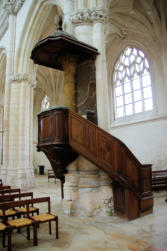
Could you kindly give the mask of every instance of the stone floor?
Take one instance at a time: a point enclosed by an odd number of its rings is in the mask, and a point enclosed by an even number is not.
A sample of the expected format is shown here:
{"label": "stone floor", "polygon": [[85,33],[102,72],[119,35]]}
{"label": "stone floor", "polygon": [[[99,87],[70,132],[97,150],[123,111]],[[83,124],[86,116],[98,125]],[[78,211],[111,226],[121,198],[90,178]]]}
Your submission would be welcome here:
{"label": "stone floor", "polygon": [[[167,202],[165,202],[166,195],[166,191],[154,193],[154,213],[132,221],[126,221],[115,216],[101,217],[77,217],[64,215],[61,208],[61,198],[60,183],[58,179],[55,185],[54,180],[47,181],[47,176],[41,175],[36,177],[36,184],[34,189],[31,190],[34,192],[34,197],[45,196],[51,196],[51,203],[52,213],[59,215],[59,231],[60,235],[58,240],[55,239],[55,227],[53,224],[53,231],[52,235],[48,235],[48,224],[41,224],[39,231],[39,243],[37,247],[32,246],[32,241],[27,241],[24,235],[24,232],[21,234],[15,232],[12,237],[13,248],[12,251],[88,251],[162,251],[167,251]],[[40,211],[45,212],[46,208],[40,204]],[[0,246],[0,250],[6,250]]]}

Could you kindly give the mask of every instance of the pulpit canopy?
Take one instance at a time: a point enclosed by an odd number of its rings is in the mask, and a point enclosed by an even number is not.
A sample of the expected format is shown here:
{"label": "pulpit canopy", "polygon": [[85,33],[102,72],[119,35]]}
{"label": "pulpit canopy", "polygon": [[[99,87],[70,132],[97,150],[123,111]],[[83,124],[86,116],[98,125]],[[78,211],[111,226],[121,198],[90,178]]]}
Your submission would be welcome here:
{"label": "pulpit canopy", "polygon": [[59,24],[59,26],[56,32],[49,36],[38,42],[37,43],[34,47],[31,54],[31,58],[34,62],[36,64],[42,65],[56,69],[61,70],[63,70],[63,67],[61,63],[61,57],[67,55],[76,56],[80,63],[81,62],[85,60],[95,58],[95,56],[99,54],[97,49],[89,45],[78,40],[73,36],[72,36],[66,32],[63,31],[61,26]]}

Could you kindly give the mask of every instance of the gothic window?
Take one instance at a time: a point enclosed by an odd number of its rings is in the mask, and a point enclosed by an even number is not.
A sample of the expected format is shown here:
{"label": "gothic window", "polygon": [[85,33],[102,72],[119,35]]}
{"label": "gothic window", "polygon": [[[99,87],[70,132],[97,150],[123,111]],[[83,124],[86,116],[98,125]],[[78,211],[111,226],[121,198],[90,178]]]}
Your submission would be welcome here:
{"label": "gothic window", "polygon": [[150,72],[150,68],[148,60],[145,55],[144,52],[134,47],[127,47],[120,56],[115,65],[113,76],[114,97],[115,107],[115,117],[116,119],[127,116],[151,110],[153,109],[153,103],[152,88]]}
{"label": "gothic window", "polygon": [[42,101],[41,106],[41,110],[44,110],[49,108],[50,107],[50,103],[49,99],[47,95],[45,95]]}

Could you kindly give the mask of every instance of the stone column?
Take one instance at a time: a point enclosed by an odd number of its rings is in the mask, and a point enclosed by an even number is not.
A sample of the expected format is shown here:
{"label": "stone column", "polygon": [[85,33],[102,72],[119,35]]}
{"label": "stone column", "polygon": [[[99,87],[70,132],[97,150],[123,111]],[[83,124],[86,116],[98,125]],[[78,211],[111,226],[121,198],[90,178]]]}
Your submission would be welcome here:
{"label": "stone column", "polygon": [[[93,46],[98,49],[99,53],[96,59],[96,87],[97,105],[98,125],[107,131],[109,131],[109,99],[108,86],[107,71],[106,58],[105,39],[105,35],[104,31],[105,25],[107,18],[106,12],[101,8],[89,10],[86,9],[80,10],[71,16],[71,21],[74,26],[75,36],[80,40]],[[94,5],[94,2],[91,3]]]}
{"label": "stone column", "polygon": [[[74,174],[70,173],[65,176],[67,176],[65,185],[65,189],[68,196],[67,196],[70,201],[70,210],[68,210],[71,214],[78,215],[91,216],[101,214],[106,216],[109,205],[112,200],[112,193],[111,180],[106,174],[102,172],[93,164],[80,155],[75,163],[75,178],[77,177],[77,183],[76,180],[72,178]],[[101,10],[95,10],[91,11],[86,9],[82,9],[76,13],[71,16],[71,20],[74,26],[75,35],[78,39],[95,47],[99,50],[100,54],[96,61],[96,82],[98,118],[99,126],[107,130],[108,130],[108,87],[106,65],[105,51],[104,28],[106,17],[105,13]],[[71,193],[74,182],[75,181],[75,191],[77,195],[75,200],[72,199]],[[90,3],[94,6],[94,0]]]}
{"label": "stone column", "polygon": [[104,31],[106,19],[107,17],[105,12],[101,9],[96,9],[95,11],[94,9],[93,32],[93,46],[98,49],[99,53],[101,54],[97,56],[96,63],[96,85],[97,105],[98,125],[102,128],[107,131],[109,131],[109,95],[108,84],[107,73],[106,56],[105,39],[105,35]]}
{"label": "stone column", "polygon": [[77,3],[77,8],[79,9],[83,9],[84,7],[84,0],[78,0]]}
{"label": "stone column", "polygon": [[29,188],[33,186],[34,179],[33,179],[32,154],[32,117],[33,113],[32,109],[33,101],[33,85],[32,81],[28,78],[28,74],[16,74],[15,69],[15,56],[16,28],[17,14],[24,2],[24,0],[19,0],[15,1],[4,1],[4,8],[9,16],[8,39],[7,52],[6,75],[5,93],[4,102],[4,147],[3,164],[2,168],[1,173],[4,183],[10,184],[12,187]]}
{"label": "stone column", "polygon": [[80,216],[93,216],[97,215],[101,208],[101,204],[99,186],[99,169],[93,164],[82,156],[79,156],[78,160],[77,161],[77,165],[79,174],[78,191],[78,201],[76,201],[73,207],[75,210],[75,214],[79,215]]}
{"label": "stone column", "polygon": [[100,214],[104,216],[112,216],[113,212],[114,212],[113,205],[113,196],[112,185],[112,181],[110,177],[104,172],[101,170],[100,169],[99,175],[100,179],[99,184],[100,182],[100,193],[101,209]]}
{"label": "stone column", "polygon": [[63,66],[64,72],[64,106],[68,107],[72,110],[75,111],[75,77],[76,59],[78,58],[73,55],[67,54],[69,55],[63,56],[61,58],[61,62]]}
{"label": "stone column", "polygon": [[6,72],[6,81],[5,85],[4,102],[4,125],[3,146],[3,161],[1,171],[1,177],[3,178],[4,184],[7,176],[7,171],[9,156],[9,127],[10,107],[10,86],[9,81],[10,75],[14,74],[14,60],[15,50],[16,30],[16,25],[17,11],[19,10],[15,10],[14,3],[5,1],[3,8],[4,7],[8,16],[8,33],[9,35],[7,47],[7,51]]}
{"label": "stone column", "polygon": [[64,193],[63,205],[63,209],[66,214],[71,215],[75,213],[73,208],[73,204],[78,200],[78,188],[79,174],[77,170],[76,160],[75,162],[70,163],[67,168],[68,172],[65,176]]}
{"label": "stone column", "polygon": [[111,180],[108,175],[103,172],[88,160],[81,156],[80,156],[67,167],[68,172],[65,176],[64,192],[63,209],[65,213],[69,215],[86,216],[93,216],[98,215],[107,216],[111,215],[113,211],[113,207],[112,200],[113,196],[112,193]]}
{"label": "stone column", "polygon": [[74,5],[73,0],[64,0],[64,20],[63,22],[64,30],[70,34],[73,34],[73,29],[72,25],[70,21],[70,19],[71,11],[72,13],[74,9]]}
{"label": "stone column", "polygon": [[83,10],[80,10],[71,16],[71,21],[74,26],[74,34],[77,39],[90,45],[92,45],[92,24],[91,26],[92,20],[90,14],[91,13],[90,10],[86,9],[81,9]]}
{"label": "stone column", "polygon": [[3,119],[4,121],[4,108],[3,104],[4,103],[0,104],[0,161],[1,159],[0,164],[0,168],[3,163],[3,140],[4,128],[3,123],[4,125]]}
{"label": "stone column", "polygon": [[28,78],[28,74],[16,74],[10,77],[10,83],[11,94],[10,103],[10,107],[9,130],[9,136],[10,142],[9,140],[8,168],[7,166],[8,173],[6,181],[9,185],[20,187],[24,189],[27,189],[32,187],[34,183],[34,175],[32,163],[32,135],[33,129],[32,131],[33,111],[33,90],[34,86],[33,82]]}

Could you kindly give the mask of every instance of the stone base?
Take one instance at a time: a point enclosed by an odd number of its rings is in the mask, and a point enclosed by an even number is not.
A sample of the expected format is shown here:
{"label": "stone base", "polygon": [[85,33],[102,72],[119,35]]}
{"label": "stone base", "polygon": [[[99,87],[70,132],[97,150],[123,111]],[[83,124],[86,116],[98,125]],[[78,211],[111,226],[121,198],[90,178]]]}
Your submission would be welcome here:
{"label": "stone base", "polygon": [[111,179],[103,172],[90,162],[81,156],[79,156],[77,160],[72,163],[68,166],[68,174],[66,175],[64,189],[64,198],[63,203],[64,213],[69,215],[84,216],[91,216],[100,215],[107,216],[112,214],[113,210],[113,206],[112,199],[113,197],[111,183]]}
{"label": "stone base", "polygon": [[26,172],[25,173],[25,169],[19,168],[17,169],[1,169],[1,177],[4,185],[9,185],[13,188],[19,188],[23,190],[27,190],[34,187],[34,174],[33,169],[27,168]]}

